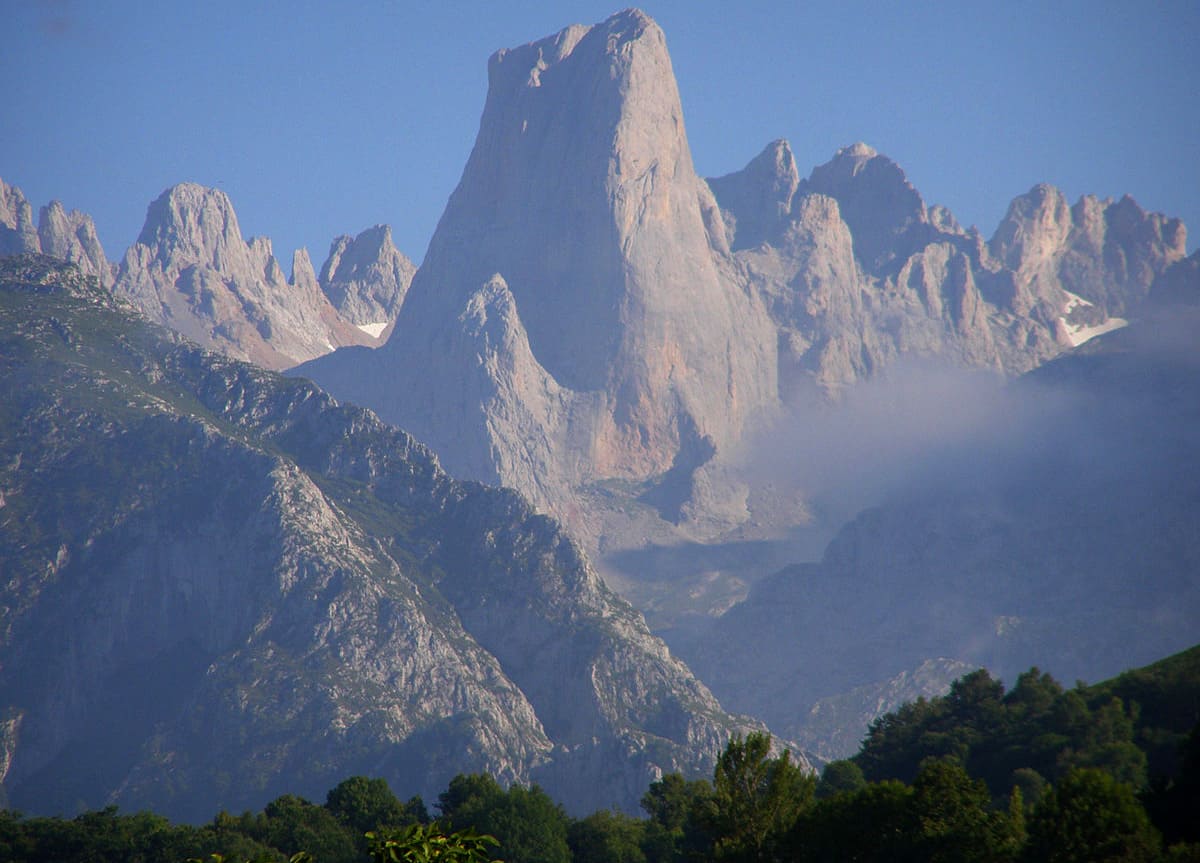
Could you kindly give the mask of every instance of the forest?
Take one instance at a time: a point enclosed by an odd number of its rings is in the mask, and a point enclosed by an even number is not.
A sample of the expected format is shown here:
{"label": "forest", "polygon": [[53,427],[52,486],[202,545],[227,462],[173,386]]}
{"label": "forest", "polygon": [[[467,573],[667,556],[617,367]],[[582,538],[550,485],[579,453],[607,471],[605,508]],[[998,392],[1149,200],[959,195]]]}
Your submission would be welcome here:
{"label": "forest", "polygon": [[855,757],[826,764],[819,778],[802,770],[763,733],[733,739],[721,753],[711,778],[691,779],[671,773],[650,784],[641,801],[642,817],[605,810],[575,819],[536,785],[504,788],[486,774],[456,775],[431,808],[419,796],[402,801],[382,779],[352,776],[329,791],[323,804],[284,794],[256,813],[218,813],[205,825],[174,824],[152,813],[121,814],[113,807],[68,818],[29,817],[0,811],[0,859],[20,863],[59,861],[154,863],[270,861],[329,863],[372,860],[503,860],[512,863],[674,863],[678,861],[1029,861],[1200,861],[1200,646],[1097,685],[1067,688],[1035,667],[1020,675],[1010,690],[982,669],[958,679],[944,697],[918,700],[874,721]]}

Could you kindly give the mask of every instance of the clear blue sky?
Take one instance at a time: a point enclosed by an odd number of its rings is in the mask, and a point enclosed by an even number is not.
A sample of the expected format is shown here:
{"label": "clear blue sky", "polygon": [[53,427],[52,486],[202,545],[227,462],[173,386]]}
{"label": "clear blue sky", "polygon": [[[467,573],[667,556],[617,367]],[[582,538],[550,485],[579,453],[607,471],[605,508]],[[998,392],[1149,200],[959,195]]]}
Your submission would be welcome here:
{"label": "clear blue sky", "polygon": [[[486,91],[486,59],[493,50],[543,37],[573,22],[594,23],[618,9],[611,3],[399,2],[392,0],[334,3],[0,1],[0,177],[21,187],[36,208],[53,198],[93,214],[108,255],[116,260],[137,235],[148,203],[167,187],[184,179],[222,188],[232,197],[245,235],[269,235],[286,269],[295,246],[307,246],[318,268],[334,235],[390,222],[399,246],[418,262],[473,143]],[[1184,2],[784,3],[646,0],[644,7],[667,32],[696,167],[710,177],[738,169],[775,137],[789,138],[803,174],[852,141],[864,140],[899,162],[929,203],[942,203],[990,236],[1012,197],[1043,181],[1060,186],[1069,197],[1132,194],[1144,207],[1185,218],[1196,249],[1200,224],[1200,2]]]}

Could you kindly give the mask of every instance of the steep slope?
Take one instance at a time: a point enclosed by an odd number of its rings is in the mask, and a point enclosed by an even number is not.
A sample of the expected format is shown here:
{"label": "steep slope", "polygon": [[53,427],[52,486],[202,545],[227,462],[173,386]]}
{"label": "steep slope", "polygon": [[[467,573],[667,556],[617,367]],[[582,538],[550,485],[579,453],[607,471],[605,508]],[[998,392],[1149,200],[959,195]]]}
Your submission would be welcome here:
{"label": "steep slope", "polygon": [[676,647],[725,703],[763,718],[783,733],[812,742],[796,721],[816,701],[857,687],[874,686],[938,656],[989,668],[1008,679],[1034,663],[1063,679],[1097,679],[1181,648],[1200,639],[1200,344],[1197,337],[1200,283],[1191,284],[1192,305],[1160,308],[1127,328],[1099,337],[1016,382],[1008,395],[1011,419],[990,438],[943,450],[884,504],[864,511],[841,530],[819,563],[794,566],[758,583],[746,601],[730,610],[694,642]]}
{"label": "steep slope", "polygon": [[375,343],[373,338],[341,319],[318,287],[304,252],[299,252],[293,264],[294,280],[289,284],[265,237],[243,241],[231,201],[223,192],[184,182],[167,190],[149,206],[142,233],[121,261],[114,292],[132,301],[144,314],[206,347],[274,369],[282,369],[334,350],[337,346]]}
{"label": "steep slope", "polygon": [[0,178],[0,256],[41,252],[40,244],[30,205],[19,188],[9,185]]}
{"label": "steep slope", "polygon": [[[557,512],[569,508],[570,486],[599,478],[647,479],[677,467],[688,471],[738,439],[747,423],[775,402],[774,338],[760,304],[726,277],[718,253],[726,250],[724,232],[710,191],[694,173],[664,35],[641,11],[628,10],[592,27],[574,26],[539,42],[495,53],[489,63],[489,90],[474,148],[405,301],[393,336],[377,358],[361,354],[307,365],[302,372],[408,427],[440,453],[453,473],[516,487]],[[499,279],[505,286],[504,338],[479,340],[476,309],[494,300]],[[482,375],[480,386],[462,386]]]}
{"label": "steep slope", "polygon": [[750,284],[762,295],[779,332],[779,377],[783,399],[794,402],[811,380],[828,393],[873,376],[903,356],[939,357],[958,365],[1023,373],[1094,335],[1124,325],[1123,315],[1137,315],[1154,280],[1186,253],[1185,232],[1180,221],[1144,211],[1129,197],[1117,203],[1086,197],[1070,208],[1058,190],[1042,185],[1015,200],[989,243],[974,229],[964,230],[945,208],[928,207],[897,164],[861,142],[843,149],[801,181],[787,141],[774,141],[741,171],[709,181],[720,205],[732,249]]}
{"label": "steep slope", "polygon": [[376,225],[354,237],[340,236],[333,241],[327,260],[322,267],[319,281],[322,290],[343,318],[374,337],[385,337],[388,328],[396,319],[416,269],[412,262],[394,246],[389,225]]}
{"label": "steep slope", "polygon": [[432,795],[459,770],[487,770],[506,780],[540,781],[575,811],[610,805],[630,807],[660,770],[706,771],[731,730],[743,729],[648,631],[639,615],[604,587],[570,538],[514,494],[450,480],[423,446],[361,409],[341,406],[312,386],[204,351],[119,309],[98,285],[46,257],[0,260],[0,571],[0,726],[4,792],[9,804],[31,811],[65,811],[112,802],[194,818],[257,805],[284,791],[314,795],[353,772],[384,774],[395,787]]}

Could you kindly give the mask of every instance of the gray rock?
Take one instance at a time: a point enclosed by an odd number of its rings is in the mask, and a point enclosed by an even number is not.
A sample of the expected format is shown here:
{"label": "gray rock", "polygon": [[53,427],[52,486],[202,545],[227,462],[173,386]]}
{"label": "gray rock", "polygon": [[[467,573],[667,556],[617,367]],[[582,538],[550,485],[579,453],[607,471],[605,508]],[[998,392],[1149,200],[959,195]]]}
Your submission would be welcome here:
{"label": "gray rock", "polygon": [[[315,798],[350,774],[383,775],[397,790],[433,798],[457,772],[489,771],[502,781],[539,782],[578,814],[613,805],[632,811],[648,783],[667,771],[704,775],[730,735],[762,726],[730,715],[648,629],[640,615],[606,588],[570,536],[514,493],[451,480],[426,448],[365,410],[338,404],[314,387],[196,347],[113,306],[112,297],[67,267],[44,258],[0,261],[0,356],[24,358],[28,374],[0,376],[0,402],[12,409],[11,423],[0,430],[0,700],[0,782],[11,803],[35,813],[117,803],[199,821],[219,810],[253,808],[286,791]],[[507,332],[503,283],[492,279],[480,290],[473,326],[486,339]]]}
{"label": "gray rock", "polygon": [[76,264],[84,275],[97,277],[104,287],[111,287],[114,281],[114,274],[98,238],[92,218],[88,215],[77,210],[67,212],[59,201],[52,201],[49,205],[42,208],[39,214],[38,234],[42,253]]}
{"label": "gray rock", "polygon": [[371,328],[374,335],[381,336],[384,326],[395,321],[416,269],[412,262],[394,246],[389,225],[378,225],[360,233],[357,237],[342,236],[335,239],[331,245],[328,258],[322,267],[319,281],[322,289],[340,315],[355,326]]}
{"label": "gray rock", "polygon": [[32,208],[18,187],[10,186],[0,179],[0,255],[17,255],[27,253],[37,253],[41,251],[40,243],[32,216]]}
{"label": "gray rock", "polygon": [[288,283],[267,238],[243,240],[232,204],[224,192],[185,182],[169,189],[150,205],[142,233],[121,261],[114,293],[131,301],[149,317],[210,348],[275,369],[286,368],[346,345],[367,344],[375,341],[339,317],[313,279]]}
{"label": "gray rock", "polygon": [[[476,144],[405,300],[393,337],[377,357],[377,370],[346,374],[347,389],[319,362],[303,372],[379,410],[432,444],[456,473],[519,488],[544,507],[564,503],[576,483],[613,477],[641,480],[670,470],[691,427],[721,450],[738,439],[748,422],[775,403],[775,337],[762,305],[733,281],[722,254],[728,247],[718,210],[706,184],[694,172],[663,32],[642,12],[628,10],[592,27],[575,26],[535,43],[495,53],[489,64],[489,89]],[[483,353],[474,330],[479,289],[500,273],[509,297],[502,302],[514,339],[489,340]],[[486,394],[446,384],[482,375],[512,382],[485,386]],[[509,344],[520,353],[502,357]]]}

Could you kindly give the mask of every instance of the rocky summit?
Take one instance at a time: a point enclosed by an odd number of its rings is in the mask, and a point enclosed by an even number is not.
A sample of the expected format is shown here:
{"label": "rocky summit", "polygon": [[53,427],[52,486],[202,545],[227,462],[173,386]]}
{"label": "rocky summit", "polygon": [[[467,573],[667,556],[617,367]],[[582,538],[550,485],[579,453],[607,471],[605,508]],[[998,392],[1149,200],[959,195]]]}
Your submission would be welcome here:
{"label": "rocky summit", "polygon": [[130,301],[151,318],[202,344],[237,358],[249,360],[268,368],[282,369],[329,352],[339,345],[370,344],[371,338],[340,318],[314,280],[304,278],[305,257],[297,261],[300,276],[288,281],[266,238],[243,239],[231,201],[222,191],[184,182],[167,190],[150,205],[142,232],[121,261],[114,292]]}
{"label": "rocky summit", "polygon": [[665,771],[705,772],[731,733],[757,727],[728,713],[649,630],[640,615],[603,585],[573,540],[514,493],[451,480],[426,448],[365,410],[339,404],[312,385],[205,351],[143,320],[71,265],[27,255],[0,260],[0,671],[0,784],[5,804],[33,812],[63,812],[115,803],[192,819],[259,806],[282,792],[316,796],[347,775],[367,772],[431,797],[457,772],[487,771],[505,781],[539,782],[576,812],[613,805],[631,810],[649,782]]}
{"label": "rocky summit", "polygon": [[1137,315],[1154,280],[1185,255],[1184,230],[1179,221],[1143,211],[1132,199],[1065,204],[1057,191],[1042,186],[1017,199],[991,241],[922,198],[896,163],[862,142],[844,148],[803,178],[787,141],[773,141],[742,170],[705,181],[695,175],[664,34],[646,14],[629,9],[593,26],[573,26],[545,39],[494,54],[488,65],[489,89],[473,151],[404,301],[390,342],[376,354],[351,349],[304,365],[299,372],[409,428],[438,452],[451,473],[519,489],[540,507],[561,517],[596,549],[621,550],[652,535],[666,544],[752,534],[781,517],[762,508],[763,492],[735,470],[736,455],[784,414],[809,411],[813,394],[836,401],[846,388],[878,377],[903,357],[929,358],[956,367],[1018,375]]}
{"label": "rocky summit", "polygon": [[370,335],[379,338],[385,338],[402,305],[417,267],[393,244],[390,226],[377,225],[353,237],[343,235],[333,241],[326,261],[322,268],[319,281],[321,288],[342,317]]}
{"label": "rocky summit", "polygon": [[630,9],[592,27],[574,26],[544,40],[494,54],[488,65],[489,90],[474,149],[405,300],[394,334],[378,358],[360,355],[370,372],[338,359],[305,367],[303,372],[376,409],[432,444],[455,473],[518,488],[552,511],[566,510],[572,485],[601,478],[646,479],[680,464],[690,470],[739,438],[748,424],[774,404],[775,364],[770,324],[761,303],[722,273],[727,239],[712,193],[693,169],[679,98],[662,30],[643,13]]}

